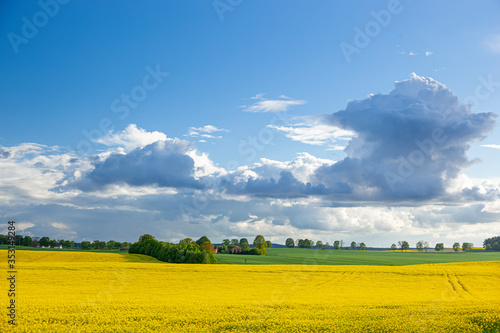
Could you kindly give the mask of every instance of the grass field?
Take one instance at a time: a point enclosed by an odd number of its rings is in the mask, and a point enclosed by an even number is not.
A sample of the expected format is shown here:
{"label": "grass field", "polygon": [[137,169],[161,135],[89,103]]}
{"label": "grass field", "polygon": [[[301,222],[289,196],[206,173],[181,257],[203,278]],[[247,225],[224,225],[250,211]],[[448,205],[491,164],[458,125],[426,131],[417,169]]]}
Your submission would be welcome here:
{"label": "grass field", "polygon": [[[254,265],[211,265],[167,264],[143,255],[59,251],[17,251],[18,326],[15,331],[8,327],[5,318],[0,323],[0,332],[264,332],[462,332],[497,332],[500,327],[500,262],[480,262],[399,266]],[[2,292],[0,298],[5,306],[8,301],[6,292]],[[6,251],[0,249],[0,256],[6,256]]]}
{"label": "grass field", "polygon": [[434,263],[469,262],[478,261],[500,261],[500,252],[447,252],[443,253],[431,252],[427,253],[407,252],[395,251],[397,252],[343,250],[326,250],[304,249],[294,248],[290,249],[286,248],[269,248],[266,256],[216,254],[216,258],[220,264],[244,264],[247,258],[247,264],[271,265],[282,264],[305,264],[328,265],[396,265],[394,266]]}

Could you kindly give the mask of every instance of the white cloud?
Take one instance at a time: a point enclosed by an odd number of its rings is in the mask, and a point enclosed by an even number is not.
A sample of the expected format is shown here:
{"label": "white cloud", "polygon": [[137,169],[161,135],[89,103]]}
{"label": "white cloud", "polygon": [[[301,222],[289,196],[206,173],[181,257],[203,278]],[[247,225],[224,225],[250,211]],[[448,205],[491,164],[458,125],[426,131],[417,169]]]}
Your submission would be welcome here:
{"label": "white cloud", "polygon": [[216,136],[212,135],[212,133],[221,132],[229,132],[229,130],[222,128],[218,128],[212,125],[206,125],[202,127],[189,127],[188,132],[185,136],[196,137],[200,137],[205,138],[203,139],[198,141],[201,142],[207,142],[204,139],[220,139],[223,137],[221,136]]}
{"label": "white cloud", "polygon": [[342,150],[344,146],[338,144],[338,140],[347,140],[356,134],[352,131],[346,130],[339,127],[328,124],[320,117],[300,117],[292,120],[290,124],[280,126],[274,125],[268,125],[268,127],[283,133],[287,137],[295,141],[296,141],[311,145],[329,145],[331,148],[334,147],[338,150]]}
{"label": "white cloud", "polygon": [[255,99],[259,101],[249,106],[243,106],[245,112],[283,112],[288,110],[290,106],[298,105],[302,105],[306,103],[306,100],[295,100],[286,96],[282,95],[281,94],[280,99],[263,99],[263,94],[259,94],[249,99]]}
{"label": "white cloud", "polygon": [[425,54],[425,56],[429,56],[433,54],[435,52],[430,51],[426,51]]}
{"label": "white cloud", "polygon": [[107,134],[101,138],[94,140],[98,143],[108,146],[116,146],[123,147],[129,150],[137,148],[141,148],[160,140],[174,140],[168,138],[164,133],[156,131],[152,132],[148,132],[142,128],[138,128],[136,124],[129,124],[124,130],[120,132],[116,132],[112,131]]}
{"label": "white cloud", "polygon": [[496,149],[500,149],[500,145],[496,144],[484,144],[486,145],[481,145],[481,147],[492,148]]}

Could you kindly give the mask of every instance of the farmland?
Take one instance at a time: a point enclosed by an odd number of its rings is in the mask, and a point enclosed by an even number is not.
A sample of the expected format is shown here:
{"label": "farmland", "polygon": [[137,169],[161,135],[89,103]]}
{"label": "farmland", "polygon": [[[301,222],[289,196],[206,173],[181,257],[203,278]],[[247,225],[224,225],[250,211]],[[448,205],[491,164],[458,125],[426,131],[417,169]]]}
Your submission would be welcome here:
{"label": "farmland", "polygon": [[[328,265],[211,265],[167,264],[143,255],[103,253],[40,251],[18,251],[18,332],[134,332],[143,331],[198,332],[283,331],[292,332],[315,331],[378,331],[411,332],[444,331],[495,332],[500,326],[500,262],[494,261],[403,266]],[[0,331],[11,331],[2,319]],[[2,293],[3,305],[7,302],[6,293]]]}

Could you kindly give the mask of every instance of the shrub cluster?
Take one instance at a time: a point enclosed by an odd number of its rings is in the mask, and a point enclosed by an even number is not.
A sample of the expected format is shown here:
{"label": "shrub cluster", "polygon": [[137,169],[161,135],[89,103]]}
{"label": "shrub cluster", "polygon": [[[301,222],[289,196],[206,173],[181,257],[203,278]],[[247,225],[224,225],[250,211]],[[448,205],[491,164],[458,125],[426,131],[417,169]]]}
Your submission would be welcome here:
{"label": "shrub cluster", "polygon": [[145,254],[156,258],[161,261],[172,263],[190,263],[213,264],[217,264],[217,260],[213,253],[205,249],[201,250],[199,245],[195,242],[174,244],[166,242],[157,241],[153,236],[147,234],[140,237],[138,242],[132,244],[129,249],[129,253]]}

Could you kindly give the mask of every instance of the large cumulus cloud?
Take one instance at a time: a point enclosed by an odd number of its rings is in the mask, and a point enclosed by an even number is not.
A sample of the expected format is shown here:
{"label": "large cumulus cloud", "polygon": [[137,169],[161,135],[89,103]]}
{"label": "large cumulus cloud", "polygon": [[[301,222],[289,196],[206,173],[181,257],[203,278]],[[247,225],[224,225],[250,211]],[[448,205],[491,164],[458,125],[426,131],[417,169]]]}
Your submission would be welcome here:
{"label": "large cumulus cloud", "polygon": [[137,148],[127,153],[113,153],[105,158],[103,161],[96,162],[93,170],[84,176],[77,184],[79,188],[85,191],[95,190],[111,184],[124,184],[136,186],[155,185],[162,187],[187,188],[201,189],[202,185],[199,180],[194,177],[195,171],[195,162],[192,157],[188,155],[192,148],[192,144],[184,140],[160,140],[143,147]]}

